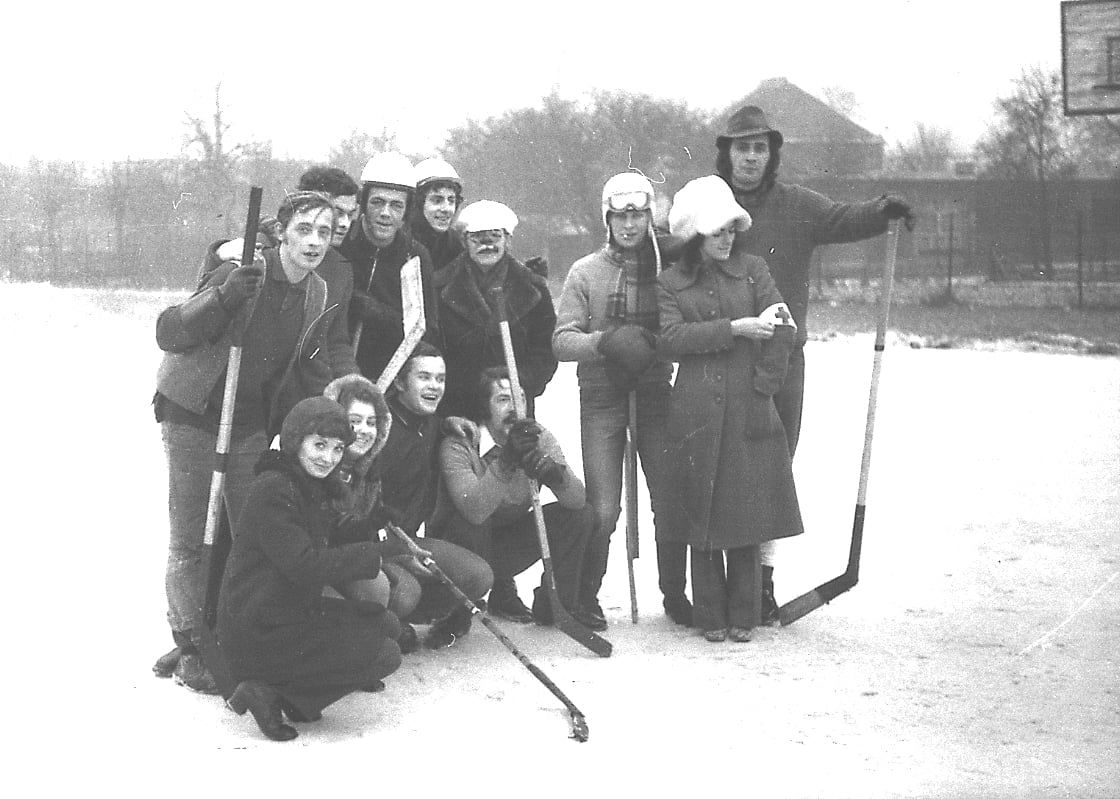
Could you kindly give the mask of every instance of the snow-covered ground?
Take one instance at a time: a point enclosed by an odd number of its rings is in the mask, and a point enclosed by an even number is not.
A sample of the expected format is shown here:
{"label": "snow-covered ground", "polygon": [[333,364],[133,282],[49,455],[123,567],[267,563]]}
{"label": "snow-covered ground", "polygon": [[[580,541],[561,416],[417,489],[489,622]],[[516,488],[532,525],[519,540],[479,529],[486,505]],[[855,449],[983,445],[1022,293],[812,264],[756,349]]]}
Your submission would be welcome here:
{"label": "snow-covered ground", "polygon": [[[734,796],[1115,796],[1120,790],[1120,652],[1120,358],[1037,353],[916,350],[894,345],[885,354],[859,586],[789,627],[761,629],[750,644],[712,644],[671,624],[661,613],[648,508],[643,506],[643,555],[638,562],[640,624],[630,624],[624,547],[619,531],[603,596],[615,655],[600,660],[551,629],[502,624],[509,635],[587,715],[590,741],[570,741],[564,708],[480,625],[454,649],[410,655],[383,694],[347,696],[289,745],[265,741],[251,720],[149,673],[152,660],[168,647],[162,586],[166,541],[166,466],[149,404],[158,354],[152,339],[158,296],[0,283],[0,327],[6,347],[3,399],[5,575],[3,582],[8,783],[16,794],[186,795],[335,787],[367,794],[403,788],[419,796],[608,795],[665,796],[721,787]],[[843,571],[852,523],[871,363],[871,336],[809,343],[806,420],[795,469],[808,533],[782,546],[776,578],[784,602]],[[575,368],[563,364],[537,411],[578,464]],[[540,573],[535,568],[519,579],[525,597]]]}

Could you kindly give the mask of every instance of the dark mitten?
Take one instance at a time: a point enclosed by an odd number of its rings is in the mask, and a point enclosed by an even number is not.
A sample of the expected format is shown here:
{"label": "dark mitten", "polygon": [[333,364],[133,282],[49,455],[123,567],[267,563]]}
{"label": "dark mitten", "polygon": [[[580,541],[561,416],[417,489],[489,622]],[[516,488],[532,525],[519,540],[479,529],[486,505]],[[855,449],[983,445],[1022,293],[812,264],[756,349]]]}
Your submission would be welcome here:
{"label": "dark mitten", "polygon": [[908,231],[913,231],[916,224],[917,218],[910,206],[906,201],[896,196],[890,195],[884,195],[880,200],[880,212],[887,220],[903,219]]}
{"label": "dark mitten", "polygon": [[754,369],[753,386],[756,391],[766,395],[772,395],[778,392],[784,382],[788,369],[789,358],[795,339],[796,329],[787,325],[779,325],[774,327],[774,333],[771,339],[760,342],[759,350],[760,354]]}
{"label": "dark mitten", "polygon": [[524,265],[539,276],[546,278],[548,277],[548,262],[546,258],[542,256],[535,256],[525,260]]}
{"label": "dark mitten", "polygon": [[526,455],[522,463],[522,467],[528,476],[556,491],[562,488],[566,481],[566,470],[564,466],[558,463],[549,455],[538,449],[534,449]]}
{"label": "dark mitten", "polygon": [[229,311],[239,307],[257,292],[264,281],[265,271],[263,264],[255,262],[251,264],[239,266],[231,270],[222,284],[219,288],[219,298],[223,308]]}
{"label": "dark mitten", "polygon": [[770,438],[776,436],[784,436],[784,429],[772,397],[749,389],[744,400],[746,407],[746,439],[751,440],[757,440]]}
{"label": "dark mitten", "polygon": [[638,379],[656,360],[656,338],[650,330],[635,324],[626,324],[603,332],[596,349],[606,358],[608,375],[615,386],[627,390],[634,389]]}

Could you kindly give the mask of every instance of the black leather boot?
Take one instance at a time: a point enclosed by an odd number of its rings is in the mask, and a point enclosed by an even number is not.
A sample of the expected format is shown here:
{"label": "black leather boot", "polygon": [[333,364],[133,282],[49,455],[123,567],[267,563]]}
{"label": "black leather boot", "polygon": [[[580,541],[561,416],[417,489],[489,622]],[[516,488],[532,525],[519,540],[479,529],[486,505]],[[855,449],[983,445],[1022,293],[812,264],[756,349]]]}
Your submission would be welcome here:
{"label": "black leather boot", "polygon": [[779,624],[779,611],[774,592],[773,574],[774,570],[772,566],[762,565],[761,616],[761,625],[772,626]]}
{"label": "black leather boot", "polygon": [[283,723],[281,713],[281,704],[279,696],[270,686],[254,681],[246,681],[239,684],[226,703],[229,708],[239,715],[243,715],[247,710],[251,712],[259,728],[268,738],[278,741],[289,741],[298,737],[298,732],[292,727]]}

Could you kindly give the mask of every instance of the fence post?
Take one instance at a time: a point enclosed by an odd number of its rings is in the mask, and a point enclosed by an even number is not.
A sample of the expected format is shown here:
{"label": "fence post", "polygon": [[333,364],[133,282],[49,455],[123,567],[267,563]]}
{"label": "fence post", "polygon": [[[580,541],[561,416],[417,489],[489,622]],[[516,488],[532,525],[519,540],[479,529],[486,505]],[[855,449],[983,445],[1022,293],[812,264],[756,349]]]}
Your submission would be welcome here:
{"label": "fence post", "polygon": [[954,229],[955,211],[951,211],[949,221],[948,248],[947,268],[948,282],[947,290],[948,292],[948,299],[952,302],[953,296],[953,259],[954,237]]}
{"label": "fence post", "polygon": [[1077,284],[1078,306],[1079,310],[1083,309],[1083,211],[1079,209],[1077,216],[1077,247],[1076,251],[1077,259]]}

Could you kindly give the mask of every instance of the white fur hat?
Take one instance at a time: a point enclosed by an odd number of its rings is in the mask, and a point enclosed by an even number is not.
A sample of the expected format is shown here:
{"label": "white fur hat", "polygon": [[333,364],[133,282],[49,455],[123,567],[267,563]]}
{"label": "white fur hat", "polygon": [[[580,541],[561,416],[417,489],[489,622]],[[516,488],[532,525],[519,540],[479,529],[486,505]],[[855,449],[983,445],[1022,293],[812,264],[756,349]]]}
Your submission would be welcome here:
{"label": "white fur hat", "polygon": [[518,218],[509,207],[499,202],[488,200],[478,200],[467,205],[461,211],[458,218],[458,225],[464,233],[468,233],[502,229],[511,235],[518,224]]}
{"label": "white fur hat", "polygon": [[751,217],[735,200],[730,188],[722,178],[715,174],[691,180],[675,194],[669,216],[670,233],[686,241],[697,235],[710,235],[730,223],[735,223],[736,231],[741,232],[748,230],[752,223]]}

